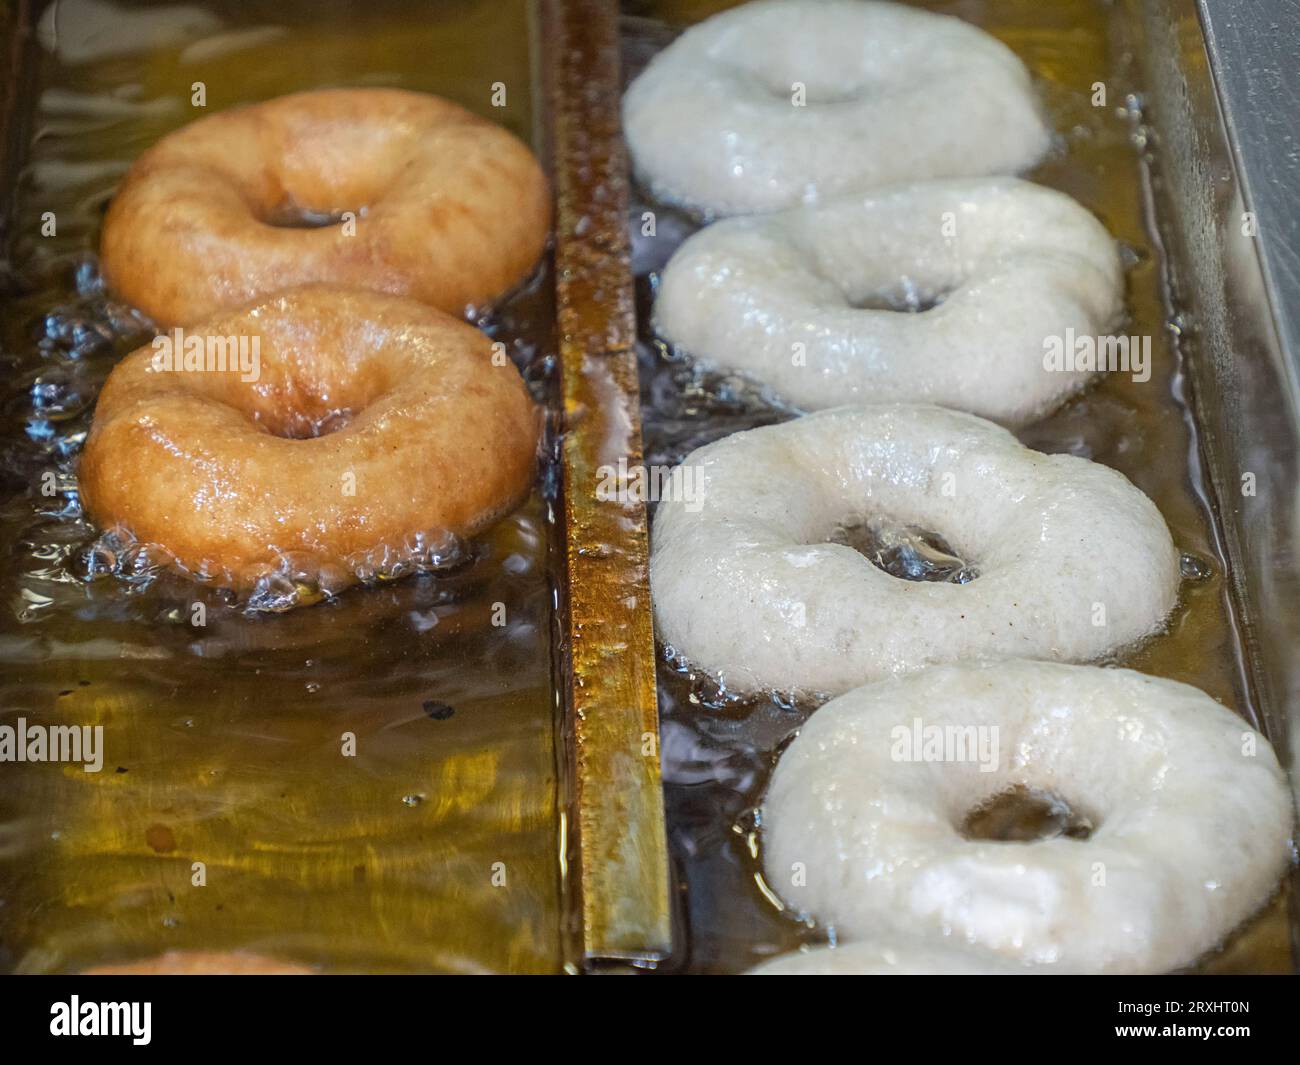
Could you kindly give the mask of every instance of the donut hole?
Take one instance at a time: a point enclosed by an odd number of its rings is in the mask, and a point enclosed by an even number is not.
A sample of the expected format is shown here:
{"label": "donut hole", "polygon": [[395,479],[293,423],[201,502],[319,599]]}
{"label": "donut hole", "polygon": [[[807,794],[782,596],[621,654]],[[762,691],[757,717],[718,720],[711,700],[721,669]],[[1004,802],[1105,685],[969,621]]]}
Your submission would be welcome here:
{"label": "donut hole", "polygon": [[796,85],[802,85],[802,101],[804,106],[829,106],[854,102],[871,93],[883,91],[885,87],[880,84],[873,85],[859,78],[848,81],[813,76],[807,67],[795,71],[792,67],[789,77],[784,78],[768,70],[743,69],[739,72],[761,93],[789,105],[795,100]]}
{"label": "donut hole", "polygon": [[348,213],[359,214],[359,211],[350,212],[346,210],[318,209],[290,200],[284,200],[261,213],[260,219],[263,223],[274,228],[297,229],[322,229],[341,224]]}
{"label": "donut hole", "polygon": [[960,826],[960,832],[966,839],[998,842],[1025,843],[1060,838],[1082,841],[1089,839],[1097,826],[1094,818],[1053,791],[1024,785],[1016,785],[983,801],[968,812]]}
{"label": "donut hole", "polygon": [[950,288],[937,289],[920,284],[910,278],[904,277],[889,285],[868,290],[860,290],[846,287],[841,281],[840,287],[850,308],[857,310],[871,310],[918,314],[931,310],[941,305],[954,289]]}
{"label": "donut hole", "polygon": [[821,21],[817,13],[811,13],[807,33],[792,33],[784,19],[736,35],[713,50],[712,58],[752,87],[788,106],[795,100],[796,86],[802,87],[801,102],[802,106],[833,106],[858,102],[868,97],[895,98],[902,106],[908,84],[926,76],[917,67],[927,58],[924,51],[896,38],[891,48],[873,48],[864,52],[861,36]]}
{"label": "donut hole", "polygon": [[335,409],[322,412],[288,411],[282,416],[266,416],[260,413],[254,415],[254,420],[275,436],[291,440],[306,440],[327,436],[341,430],[351,423],[357,412],[351,409]]}
{"label": "donut hole", "polygon": [[401,375],[367,350],[368,338],[359,334],[340,334],[337,347],[331,348],[324,335],[301,324],[284,328],[279,321],[263,321],[259,334],[262,341],[259,379],[252,384],[212,375],[191,375],[191,381],[210,398],[228,404],[263,431],[286,440],[309,440],[329,436],[349,427],[402,385]]}
{"label": "donut hole", "polygon": [[[925,227],[912,223],[891,223],[886,213],[889,201],[869,205],[869,216],[883,216],[877,230],[863,231],[863,208],[823,207],[820,213],[794,214],[781,231],[781,238],[796,249],[801,266],[811,277],[807,297],[818,303],[828,300],[839,309],[916,314],[936,309],[961,292],[985,266],[974,237],[961,244],[938,227]],[[899,211],[911,210],[906,204],[899,204]]]}
{"label": "donut hole", "polygon": [[894,577],[912,581],[963,584],[969,583],[979,576],[978,570],[972,562],[961,557],[942,535],[914,525],[905,524],[886,519],[876,519],[870,521],[841,524],[833,532],[828,542],[847,546],[866,557],[873,565]]}

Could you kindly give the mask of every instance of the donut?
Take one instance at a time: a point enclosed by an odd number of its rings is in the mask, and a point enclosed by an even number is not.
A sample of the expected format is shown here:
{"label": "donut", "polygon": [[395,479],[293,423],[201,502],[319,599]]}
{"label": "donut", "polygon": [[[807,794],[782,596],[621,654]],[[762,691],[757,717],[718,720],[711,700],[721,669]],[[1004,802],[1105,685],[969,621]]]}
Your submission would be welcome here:
{"label": "donut", "polygon": [[293,286],[320,281],[409,296],[452,314],[487,303],[523,279],[543,251],[551,217],[545,177],[529,149],[508,131],[436,96],[389,89],[340,89],[299,93],[205,117],[165,137],[137,158],[109,207],[100,242],[104,279],[115,292],[162,325],[188,324]]}
{"label": "donut", "polygon": [[[694,234],[676,251],[662,275],[653,312],[658,333],[709,367],[744,371],[801,409],[820,409],[849,402],[929,402],[969,411],[1008,424],[1020,424],[1046,414],[1089,380],[1094,368],[1083,360],[1048,362],[1052,337],[1073,356],[1078,338],[1105,335],[1121,316],[1124,280],[1115,242],[1091,214],[1066,195],[1013,178],[922,182],[830,204],[719,222]],[[906,305],[929,307],[922,313],[906,313]]]}
{"label": "donut", "polygon": [[244,952],[169,951],[157,956],[133,962],[112,963],[87,969],[82,975],[312,975],[314,970],[297,964],[261,955]]}
{"label": "donut", "polygon": [[[674,653],[736,693],[770,691],[837,694],[872,680],[938,663],[984,658],[1023,657],[1089,662],[1157,631],[1177,600],[1181,558],[1155,505],[1117,471],[1072,455],[1045,455],[1023,447],[1007,430],[971,415],[935,407],[885,404],[837,408],[732,435],[692,452],[666,481],[653,523],[651,583],[659,637]],[[844,542],[847,531],[864,528],[883,538],[916,532],[942,538],[957,562],[952,581],[899,578]]]}
{"label": "donut", "polygon": [[[180,569],[220,584],[243,588],[291,563],[293,572],[342,587],[376,559],[415,556],[447,536],[468,537],[511,509],[530,491],[539,437],[540,418],[513,363],[495,358],[487,336],[461,321],[409,299],[319,284],[294,289],[170,335],[175,358],[160,339],[131,353],[113,369],[99,398],[80,464],[78,483],[87,511],[102,528],[127,530],[139,543],[160,545]],[[216,365],[222,353],[232,367],[240,350],[248,357],[233,371]]]}
{"label": "donut", "polygon": [[903,935],[888,935],[835,946],[826,946],[784,954],[750,969],[745,975],[777,976],[862,975],[1027,975],[1057,971],[1041,967],[1036,969],[1010,961],[995,954],[941,941],[934,943]]}
{"label": "donut", "polygon": [[[778,762],[761,807],[761,844],[768,883],[792,907],[834,927],[840,939],[871,938],[882,928],[903,928],[920,935],[944,934],[1024,963],[1051,963],[1086,972],[1160,972],[1186,966],[1217,945],[1271,896],[1290,860],[1291,801],[1285,777],[1267,740],[1207,695],[1188,685],[1127,670],[1031,661],[938,667],[856,689],[816,710]],[[973,838],[962,829],[969,815],[1014,789],[1031,789],[1067,804],[1092,827],[1085,839],[1062,835],[1025,842]]]}
{"label": "donut", "polygon": [[625,92],[622,109],[624,134],[639,178],[656,199],[713,215],[762,213],[910,180],[1015,173],[1036,164],[1051,141],[1023,64],[1004,46],[984,32],[957,19],[894,4],[845,0],[760,0],[717,14],[689,30],[656,56]]}

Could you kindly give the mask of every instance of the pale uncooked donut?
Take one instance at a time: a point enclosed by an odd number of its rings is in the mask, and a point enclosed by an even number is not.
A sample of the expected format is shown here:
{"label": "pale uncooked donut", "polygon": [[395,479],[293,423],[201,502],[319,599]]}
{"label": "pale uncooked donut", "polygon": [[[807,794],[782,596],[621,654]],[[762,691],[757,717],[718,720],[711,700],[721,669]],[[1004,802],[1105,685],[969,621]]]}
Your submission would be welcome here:
{"label": "pale uncooked donut", "polygon": [[1052,970],[1021,965],[991,953],[942,941],[931,943],[915,937],[895,935],[831,947],[827,946],[784,954],[750,969],[747,974],[767,976],[791,975],[1033,975]]}
{"label": "pale uncooked donut", "polygon": [[[958,19],[893,4],[845,0],[760,0],[712,17],[688,31],[656,57],[628,89],[623,102],[623,129],[638,172],[657,198],[719,215],[771,211],[906,180],[1021,172],[1038,161],[1049,147],[1050,133],[1039,112],[1027,72],[1018,59],[992,36]],[[797,84],[805,86],[804,106],[796,106]]]}
{"label": "pale uncooked donut", "polygon": [[[765,689],[838,693],[875,679],[937,663],[988,657],[1028,657],[1088,662],[1158,630],[1177,598],[1180,558],[1157,507],[1120,474],[1100,464],[1069,455],[1045,455],[1023,447],[1008,431],[974,416],[930,406],[872,405],[839,408],[730,436],[693,452],[671,477],[655,516],[651,570],[656,620],[662,641],[737,692]],[[979,573],[969,584],[931,583],[894,578],[851,547],[827,542],[839,526],[882,517],[939,534]]]}
{"label": "pale uncooked donut", "polygon": [[[1104,336],[1120,319],[1124,279],[1116,246],[1102,225],[1069,196],[1015,178],[921,182],[838,203],[716,223],[695,234],[676,251],[663,275],[654,306],[657,331],[705,365],[746,372],[800,408],[819,409],[855,401],[931,402],[1017,425],[1043,415],[1085,384],[1091,371],[1045,367],[1046,340]],[[923,305],[943,300],[921,314],[862,306],[908,299]]]}
{"label": "pale uncooked donut", "polygon": [[[1125,670],[1021,661],[985,665],[936,667],[855,690],[816,711],[778,763],[765,798],[761,820],[764,869],[771,888],[796,909],[832,926],[841,939],[876,936],[882,925],[924,935],[945,934],[1023,962],[1060,964],[1087,972],[1155,972],[1183,967],[1219,943],[1272,895],[1290,859],[1291,797],[1271,746],[1242,720],[1194,687]],[[960,829],[968,812],[1014,787],[1042,788],[1087,814],[1096,827],[1086,841],[1060,837],[1021,844],[967,838]],[[996,728],[997,758],[982,761],[938,745],[948,760],[915,759],[916,746],[895,729],[914,734],[919,721],[923,730]]]}

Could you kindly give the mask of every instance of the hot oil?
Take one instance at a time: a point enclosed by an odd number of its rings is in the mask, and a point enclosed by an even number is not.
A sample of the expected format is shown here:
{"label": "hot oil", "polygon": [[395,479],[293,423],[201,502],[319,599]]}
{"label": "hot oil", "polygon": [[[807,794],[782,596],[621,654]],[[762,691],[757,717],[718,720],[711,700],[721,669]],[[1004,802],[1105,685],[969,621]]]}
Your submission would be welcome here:
{"label": "hot oil", "polygon": [[[104,209],[123,171],[156,138],[209,112],[302,89],[337,85],[398,87],[444,94],[537,144],[530,9],[525,0],[428,3],[210,3],[183,7],[66,0],[47,9],[23,98],[33,103],[12,231],[3,334],[5,377],[0,625],[4,724],[103,726],[103,771],[64,764],[0,765],[0,961],[7,970],[64,971],[176,949],[249,949],[334,970],[556,971],[563,963],[551,631],[553,580],[549,496],[540,487],[522,507],[430,573],[353,588],[336,598],[276,615],[250,613],[218,592],[168,572],[129,544],[109,559],[91,550],[98,532],[80,514],[74,471],[97,391],[116,360],[150,336],[147,323],[103,294],[94,257]],[[548,393],[554,321],[546,266],[482,324],[509,349],[540,400]],[[493,82],[506,86],[505,107],[492,106]],[[49,211],[57,232],[41,235]],[[193,105],[200,82],[207,105]]]}
{"label": "hot oil", "polygon": [[[1151,339],[1152,373],[1146,382],[1112,372],[1051,416],[1019,433],[1023,443],[1043,451],[1074,453],[1120,470],[1158,505],[1184,557],[1182,596],[1166,633],[1116,658],[1114,663],[1196,685],[1258,725],[1224,575],[1177,351],[1178,315],[1165,301],[1161,252],[1146,193],[1148,172],[1136,69],[1119,11],[1093,0],[958,0],[918,5],[978,24],[1010,46],[1030,67],[1059,139],[1056,151],[1027,178],[1068,193],[1095,213],[1122,246],[1127,264],[1127,319],[1115,332]],[[782,911],[778,896],[762,879],[756,811],[775,760],[817,701],[793,703],[782,697],[742,700],[729,697],[705,677],[693,675],[665,650],[658,675],[670,844],[685,887],[686,966],[695,971],[736,971],[781,952],[825,940],[828,932]],[[695,220],[634,190],[630,224],[634,235],[647,463],[674,464],[698,446],[733,432],[786,419],[793,413],[770,393],[739,376],[703,373],[655,338],[649,318],[658,271],[678,244],[699,226]],[[624,3],[625,77],[630,79],[679,29],[735,4],[714,0],[634,0]],[[1291,972],[1285,908],[1281,895],[1197,970],[1221,972]],[[995,810],[1001,838],[1037,838],[1059,813],[1046,816],[1041,798],[1010,795]],[[657,237],[640,237],[643,211],[655,211]],[[1098,82],[1106,89],[1104,105],[1093,105]],[[872,536],[866,553],[880,553],[879,536]]]}

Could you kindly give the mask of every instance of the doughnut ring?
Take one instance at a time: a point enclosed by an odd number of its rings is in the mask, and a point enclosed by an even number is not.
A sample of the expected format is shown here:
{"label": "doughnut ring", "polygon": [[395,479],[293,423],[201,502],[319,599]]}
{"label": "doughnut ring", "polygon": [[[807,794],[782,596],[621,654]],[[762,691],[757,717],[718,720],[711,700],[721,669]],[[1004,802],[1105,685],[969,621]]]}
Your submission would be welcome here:
{"label": "doughnut ring", "polygon": [[[543,251],[551,219],[546,179],[529,149],[510,132],[439,97],[390,89],[348,89],[304,92],[212,115],[164,137],[135,161],[109,207],[101,240],[102,267],[109,286],[160,324],[187,324],[292,286],[325,282],[409,296],[455,315],[492,300],[523,279]],[[303,227],[307,218],[334,224]]]}
{"label": "doughnut ring", "polygon": [[[705,365],[747,372],[802,409],[818,409],[850,402],[928,402],[965,410],[1008,424],[1022,424],[1050,411],[1089,380],[1091,369],[1076,369],[1073,361],[1049,368],[1044,358],[1048,339],[1105,335],[1122,312],[1123,277],[1116,245],[1099,221],[1069,196],[1013,178],[918,183],[827,205],[719,222],[694,234],[675,253],[662,275],[655,306],[656,328],[664,338],[688,351]],[[922,313],[904,313],[906,305],[930,307]]]}
{"label": "doughnut ring", "polygon": [[[946,935],[1022,962],[1099,972],[1162,972],[1188,965],[1221,942],[1272,895],[1291,858],[1292,801],[1269,741],[1207,695],[1189,685],[1119,669],[1019,661],[935,668],[856,689],[816,710],[776,766],[761,810],[763,861],[770,886],[795,908],[833,926],[841,939],[870,938],[882,929]],[[1047,792],[1087,817],[1091,834],[1082,839],[1062,835],[1025,842],[972,838],[963,831],[963,818],[1019,787]]]}
{"label": "doughnut ring", "polygon": [[746,975],[774,976],[779,975],[1030,975],[1046,971],[1012,962],[998,955],[941,941],[931,943],[912,936],[874,936],[870,941],[861,941],[791,952],[762,963],[749,970]]}
{"label": "doughnut ring", "polygon": [[1036,163],[1049,147],[1050,133],[1039,111],[1026,69],[1011,51],[985,32],[958,19],[889,3],[850,0],[759,0],[719,14],[690,29],[657,56],[625,92],[622,124],[635,167],[654,198],[716,215],[759,213],[827,199],[901,181],[1020,172]]}
{"label": "doughnut ring", "polygon": [[[475,328],[411,299],[319,285],[295,289],[175,334],[208,362],[159,359],[161,338],[131,353],[113,369],[101,394],[81,460],[79,484],[87,511],[104,528],[125,529],[142,543],[161,545],[181,569],[224,586],[245,587],[292,559],[295,569],[332,586],[351,583],[374,558],[415,557],[447,536],[470,536],[513,508],[531,487],[540,427],[537,412],[513,363],[496,364],[488,338]],[[239,370],[220,369],[213,354],[222,350]],[[258,352],[258,357],[235,359],[233,351]]]}
{"label": "doughnut ring", "polygon": [[[669,479],[655,517],[650,573],[660,640],[732,691],[842,692],[870,681],[943,662],[1012,656],[1088,662],[1157,631],[1177,600],[1181,560],[1159,511],[1144,494],[1111,468],[1069,455],[1045,455],[1023,447],[1007,430],[968,414],[928,406],[869,405],[834,409],[725,437],[690,454]],[[835,537],[862,524],[874,528],[914,528],[943,537],[962,561],[963,583],[900,579]]]}

